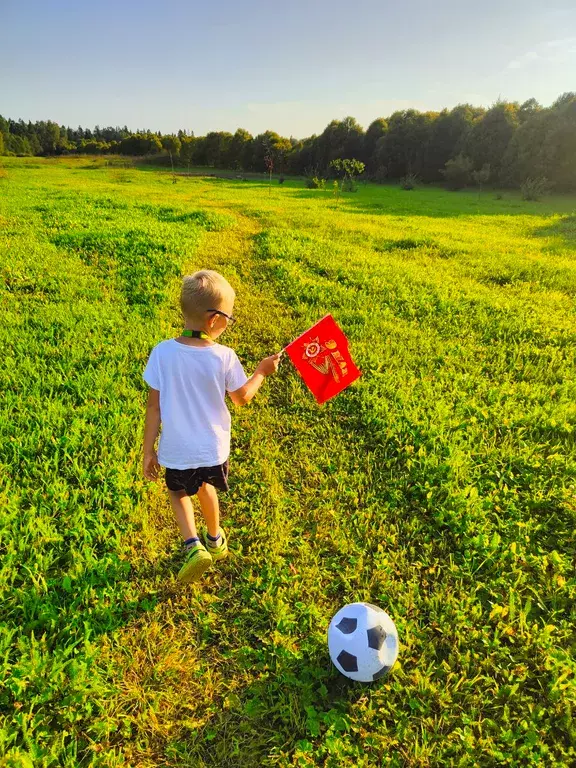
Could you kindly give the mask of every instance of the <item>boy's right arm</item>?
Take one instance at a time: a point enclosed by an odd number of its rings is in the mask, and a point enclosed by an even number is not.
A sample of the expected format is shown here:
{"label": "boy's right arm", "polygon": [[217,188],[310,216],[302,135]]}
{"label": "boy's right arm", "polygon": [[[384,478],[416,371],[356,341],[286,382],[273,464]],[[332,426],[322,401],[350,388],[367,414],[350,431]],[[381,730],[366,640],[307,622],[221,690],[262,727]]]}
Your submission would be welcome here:
{"label": "boy's right arm", "polygon": [[154,480],[158,478],[160,467],[155,448],[155,443],[159,433],[161,423],[159,390],[150,388],[148,396],[145,421],[143,448],[143,473],[146,478],[150,480]]}
{"label": "boy's right arm", "polygon": [[266,377],[276,372],[283,352],[283,350],[278,353],[262,360],[257,367],[254,373],[248,380],[244,386],[234,391],[228,393],[233,403],[238,406],[247,404],[251,401],[259,389]]}

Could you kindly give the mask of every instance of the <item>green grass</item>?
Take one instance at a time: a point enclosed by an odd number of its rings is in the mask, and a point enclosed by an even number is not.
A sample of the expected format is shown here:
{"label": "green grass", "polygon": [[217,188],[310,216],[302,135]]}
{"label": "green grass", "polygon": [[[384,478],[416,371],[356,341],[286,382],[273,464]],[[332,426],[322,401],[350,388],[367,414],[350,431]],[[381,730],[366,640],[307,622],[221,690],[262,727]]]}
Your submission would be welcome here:
{"label": "green grass", "polygon": [[[256,768],[271,766],[573,766],[576,762],[575,640],[576,198],[550,198],[542,203],[525,203],[516,196],[366,186],[336,202],[329,191],[307,190],[292,179],[270,191],[264,182],[190,177],[173,184],[168,172],[86,166],[86,158],[49,161],[6,160],[0,184],[0,237],[2,279],[0,469],[1,519],[0,766],[104,766]],[[226,339],[249,369],[330,311],[344,328],[364,377],[349,390],[319,409],[287,361],[250,407],[235,411],[230,493],[222,502],[234,557],[195,587],[178,587],[179,541],[163,488],[142,482],[140,448],[145,390],[140,376],[151,346],[180,328],[177,300],[180,275],[205,266],[223,271],[237,290],[238,324]],[[389,678],[370,686],[349,682],[330,667],[325,634],[331,616],[342,605],[359,599],[378,603],[394,617],[401,637],[400,663]]]}

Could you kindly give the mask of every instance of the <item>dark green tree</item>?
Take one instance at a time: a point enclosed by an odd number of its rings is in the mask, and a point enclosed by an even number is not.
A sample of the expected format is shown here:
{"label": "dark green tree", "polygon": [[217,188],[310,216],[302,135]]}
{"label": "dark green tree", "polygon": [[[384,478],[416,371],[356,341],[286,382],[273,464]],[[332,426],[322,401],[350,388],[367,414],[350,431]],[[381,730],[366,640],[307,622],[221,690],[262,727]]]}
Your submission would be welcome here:
{"label": "dark green tree", "polygon": [[232,134],[228,132],[209,132],[205,138],[205,144],[203,148],[205,160],[205,164],[212,167],[224,167],[228,156],[230,145],[232,141]]}
{"label": "dark green tree", "polygon": [[86,140],[82,139],[77,145],[77,150],[79,153],[92,154],[98,155],[103,154],[109,150],[110,146],[107,142],[99,141],[94,139]]}
{"label": "dark green tree", "polygon": [[362,158],[369,173],[373,173],[377,171],[378,167],[377,163],[378,157],[376,149],[379,141],[385,136],[388,130],[388,122],[383,118],[378,118],[371,123],[366,132],[363,139],[363,147]]}
{"label": "dark green tree", "polygon": [[309,169],[319,169],[320,163],[318,147],[318,137],[315,135],[302,141],[297,142],[293,148],[287,160],[287,168],[290,173],[299,174],[309,174]]}
{"label": "dark green tree", "polygon": [[421,176],[425,166],[425,162],[437,113],[421,113],[415,110],[407,110],[394,113],[388,120],[388,131],[378,143],[379,162],[385,165],[391,178],[400,178],[409,174],[414,174]]}
{"label": "dark green tree", "polygon": [[195,165],[200,166],[207,166],[206,153],[206,137],[200,136],[195,138],[193,149],[192,161]]}
{"label": "dark green tree", "polygon": [[131,134],[120,141],[120,150],[121,154],[137,156],[141,155],[156,154],[162,150],[162,145],[160,139],[156,134],[148,133]]}
{"label": "dark green tree", "polygon": [[174,135],[166,135],[162,137],[161,142],[163,149],[169,153],[172,171],[174,173],[174,156],[178,156],[180,152],[182,144],[180,139]]}
{"label": "dark green tree", "polygon": [[331,121],[317,140],[318,164],[327,170],[332,160],[340,158],[357,158],[363,156],[364,131],[355,118],[349,116],[340,121],[336,120]]}
{"label": "dark green tree", "polygon": [[233,136],[229,146],[228,163],[228,167],[235,169],[246,169],[250,167],[251,159],[251,147],[253,139],[252,135],[246,129],[238,128]]}
{"label": "dark green tree", "polygon": [[561,192],[576,191],[576,93],[566,93],[555,102],[551,109],[551,119],[540,154],[540,166],[545,170],[544,174],[556,190]]}
{"label": "dark green tree", "polygon": [[60,138],[60,129],[59,125],[51,121],[41,121],[36,124],[36,132],[42,149],[42,153],[48,155],[58,154]]}
{"label": "dark green tree", "polygon": [[438,181],[442,178],[444,168],[448,161],[464,151],[468,137],[475,123],[485,111],[466,104],[457,106],[451,110],[443,110],[434,121],[422,171],[422,179],[429,182]]}
{"label": "dark green tree", "polygon": [[514,134],[505,152],[500,173],[500,181],[507,186],[518,187],[526,178],[539,178],[546,175],[545,162],[542,152],[547,133],[552,129],[554,120],[551,110],[547,109],[538,112],[522,123]]}
{"label": "dark green tree", "polygon": [[282,170],[288,156],[292,149],[292,145],[289,139],[284,138],[272,131],[268,131],[255,137],[252,143],[252,156],[251,167],[257,171],[262,172],[267,170],[267,166],[266,157],[271,157],[274,165],[278,170]]}
{"label": "dark green tree", "polygon": [[8,152],[17,156],[28,156],[32,155],[32,150],[28,139],[24,136],[14,134],[10,134],[7,145]]}
{"label": "dark green tree", "polygon": [[503,163],[502,181],[511,186],[520,186],[529,179],[533,181],[546,178],[551,186],[559,191],[576,191],[576,106],[576,94],[568,93],[558,99],[549,109],[533,109],[531,115],[522,122],[513,137],[506,151]]}
{"label": "dark green tree", "polygon": [[192,163],[194,158],[196,139],[194,136],[189,136],[184,135],[180,136],[181,143],[180,156],[183,163],[190,169]]}
{"label": "dark green tree", "polygon": [[10,131],[9,130],[9,122],[5,118],[0,115],[0,132],[3,136],[4,138],[5,143],[6,141]]}
{"label": "dark green tree", "polygon": [[505,153],[519,125],[518,112],[519,106],[514,103],[501,102],[496,104],[489,110],[475,123],[467,142],[467,153],[474,163],[474,167],[478,169],[487,164],[491,166],[493,178],[500,179],[502,175]]}
{"label": "dark green tree", "polygon": [[535,115],[542,110],[541,105],[533,98],[526,101],[519,106],[518,111],[518,119],[520,124],[522,124],[533,117]]}

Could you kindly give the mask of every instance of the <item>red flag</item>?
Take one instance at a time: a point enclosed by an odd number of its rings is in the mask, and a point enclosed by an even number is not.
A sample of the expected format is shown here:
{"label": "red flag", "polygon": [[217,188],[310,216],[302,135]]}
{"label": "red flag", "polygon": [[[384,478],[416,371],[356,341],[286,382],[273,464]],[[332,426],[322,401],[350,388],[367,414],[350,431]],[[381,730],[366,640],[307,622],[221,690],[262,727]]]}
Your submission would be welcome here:
{"label": "red flag", "polygon": [[319,404],[323,403],[336,395],[360,377],[361,373],[353,362],[348,349],[348,340],[331,315],[327,315],[311,328],[287,346],[286,351],[292,361]]}

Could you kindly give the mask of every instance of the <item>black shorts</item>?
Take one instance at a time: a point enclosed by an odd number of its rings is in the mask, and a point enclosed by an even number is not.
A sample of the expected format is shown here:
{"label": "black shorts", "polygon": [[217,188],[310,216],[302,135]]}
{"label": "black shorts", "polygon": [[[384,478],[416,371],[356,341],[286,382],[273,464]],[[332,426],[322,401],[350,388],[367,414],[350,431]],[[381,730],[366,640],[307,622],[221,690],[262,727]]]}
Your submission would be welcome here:
{"label": "black shorts", "polygon": [[210,467],[191,468],[182,470],[176,469],[166,468],[165,473],[165,479],[168,489],[172,491],[185,491],[187,495],[191,496],[196,495],[203,483],[207,483],[222,491],[228,491],[228,460],[222,464]]}

